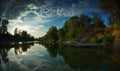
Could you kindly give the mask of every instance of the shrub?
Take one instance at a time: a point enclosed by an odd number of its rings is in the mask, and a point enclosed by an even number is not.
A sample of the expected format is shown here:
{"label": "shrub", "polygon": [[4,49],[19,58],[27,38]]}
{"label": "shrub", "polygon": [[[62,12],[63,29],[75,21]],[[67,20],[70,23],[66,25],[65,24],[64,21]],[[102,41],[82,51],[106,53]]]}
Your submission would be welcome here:
{"label": "shrub", "polygon": [[100,37],[96,38],[96,43],[103,43],[104,39],[104,37]]}
{"label": "shrub", "polygon": [[115,37],[110,34],[106,35],[105,38],[106,42],[113,43],[115,38]]}
{"label": "shrub", "polygon": [[90,40],[90,43],[96,43],[96,42],[95,38],[90,38],[89,42]]}
{"label": "shrub", "polygon": [[90,39],[90,43],[103,43],[104,39],[104,37],[95,37],[97,38],[92,38]]}

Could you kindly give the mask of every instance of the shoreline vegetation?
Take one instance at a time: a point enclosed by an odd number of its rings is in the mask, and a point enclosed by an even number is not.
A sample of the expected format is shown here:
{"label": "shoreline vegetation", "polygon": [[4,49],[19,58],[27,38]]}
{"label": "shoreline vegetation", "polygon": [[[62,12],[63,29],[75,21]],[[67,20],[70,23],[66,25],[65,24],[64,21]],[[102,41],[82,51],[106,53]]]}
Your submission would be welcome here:
{"label": "shoreline vegetation", "polygon": [[34,37],[32,36],[28,33],[26,32],[28,31],[22,30],[18,30],[18,29],[17,27],[14,31],[14,35],[13,35],[9,33],[7,27],[8,29],[7,25],[8,27],[9,21],[7,19],[3,19],[1,22],[0,31],[0,42],[19,42],[30,41],[34,41]]}
{"label": "shoreline vegetation", "polygon": [[[47,32],[45,36],[39,38],[40,42],[43,43],[49,44],[62,43],[64,44],[76,46],[86,44],[84,45],[91,44],[89,45],[103,44],[108,47],[109,46],[111,46],[115,48],[120,48],[120,43],[119,45],[120,39],[120,7],[119,0],[98,0],[99,6],[98,6],[103,12],[103,13],[107,15],[107,18],[105,19],[107,22],[106,24],[105,22],[102,18],[100,14],[101,13],[91,13],[91,16],[84,14],[79,15],[81,16],[74,16],[70,17],[66,22],[65,20],[64,26],[58,29],[57,28],[56,26],[51,26]],[[76,43],[77,41],[77,45]]]}
{"label": "shoreline vegetation", "polygon": [[101,18],[98,14],[94,13],[92,18],[86,15],[83,15],[83,14],[78,17],[79,16],[74,16],[70,18],[70,19],[65,22],[62,28],[58,29],[57,28],[56,26],[51,26],[45,36],[39,38],[39,41],[44,44],[44,43],[47,44],[54,44],[59,43],[65,45],[76,47],[82,47],[84,46],[93,47],[91,46],[96,47],[100,47],[104,46],[109,47],[118,45],[117,46],[119,47],[120,46],[118,42],[120,39],[119,40],[120,33],[119,35],[120,30],[120,26],[119,22],[118,24],[111,24],[107,26],[106,26]]}
{"label": "shoreline vegetation", "polygon": [[91,13],[92,16],[90,17],[91,16],[84,14],[79,15],[81,16],[73,16],[68,19],[61,28],[57,29],[57,27],[55,26],[51,26],[47,32],[44,36],[37,39],[36,39],[28,33],[26,32],[28,31],[22,30],[22,31],[17,28],[14,31],[14,35],[11,35],[8,31],[7,26],[9,23],[9,21],[5,19],[4,18],[1,22],[0,29],[0,41],[3,42],[19,42],[32,41],[36,41],[36,40],[40,42],[40,43],[47,44],[54,44],[58,43],[73,46],[89,46],[87,45],[96,46],[104,46],[102,45],[108,46],[112,46],[120,48],[120,43],[119,45],[120,39],[120,8],[118,3],[120,3],[116,1],[118,0],[110,0],[108,3],[107,1],[109,0],[98,0],[101,10],[103,10],[103,12],[107,12],[108,18],[106,20],[108,21],[107,25],[105,25],[105,21],[102,19],[100,14],[98,13]]}

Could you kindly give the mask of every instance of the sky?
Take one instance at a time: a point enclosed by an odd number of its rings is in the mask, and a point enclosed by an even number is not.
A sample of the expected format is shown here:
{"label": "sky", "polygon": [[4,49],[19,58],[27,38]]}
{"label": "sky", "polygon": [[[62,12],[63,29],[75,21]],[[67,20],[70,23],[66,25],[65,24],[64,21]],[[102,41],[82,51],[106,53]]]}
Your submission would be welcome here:
{"label": "sky", "polygon": [[68,20],[71,16],[80,16],[80,14],[86,14],[90,16],[92,12],[96,12],[100,14],[105,21],[105,19],[106,17],[98,7],[98,5],[97,0],[0,0],[0,19],[4,19],[4,18],[9,20],[8,31],[9,32],[12,34],[14,34],[14,29],[17,28],[21,30],[25,30],[32,35],[36,37],[39,37],[44,36],[47,31],[50,27],[51,26],[55,26],[59,29],[60,28],[64,25],[64,22]]}

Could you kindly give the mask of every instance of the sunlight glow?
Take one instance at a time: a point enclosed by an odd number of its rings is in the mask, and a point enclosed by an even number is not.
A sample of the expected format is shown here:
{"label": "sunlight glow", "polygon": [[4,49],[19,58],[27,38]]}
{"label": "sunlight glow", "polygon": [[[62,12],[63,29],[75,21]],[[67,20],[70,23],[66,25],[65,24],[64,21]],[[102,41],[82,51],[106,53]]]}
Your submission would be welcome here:
{"label": "sunlight glow", "polygon": [[22,25],[24,26],[20,25],[16,25],[18,26],[14,26],[20,30],[25,30],[29,32],[30,31],[29,26]]}

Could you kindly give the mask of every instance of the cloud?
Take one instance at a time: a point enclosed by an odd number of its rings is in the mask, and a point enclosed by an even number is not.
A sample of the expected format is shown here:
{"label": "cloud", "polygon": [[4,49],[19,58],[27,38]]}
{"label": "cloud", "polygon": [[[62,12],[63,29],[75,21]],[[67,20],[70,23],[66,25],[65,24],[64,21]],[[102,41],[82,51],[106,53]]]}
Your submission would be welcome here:
{"label": "cloud", "polygon": [[[33,11],[38,13],[44,17],[59,16],[72,16],[83,12],[81,11],[85,9],[87,8],[87,10],[90,6],[92,10],[93,8],[94,10],[93,5],[90,5],[90,4],[95,2],[97,0],[89,0],[91,1],[87,0],[58,0],[60,1],[56,0],[5,0],[1,2],[0,0],[0,15],[3,17],[5,17],[9,19],[13,19],[16,18],[22,14],[28,11]],[[94,5],[96,5],[95,3]]]}
{"label": "cloud", "polygon": [[[44,30],[47,28],[43,25],[46,23],[52,21],[52,19],[45,18],[41,17],[42,16],[36,13],[31,11],[32,12],[28,11],[28,12],[21,15],[22,16],[17,17],[17,19],[13,19],[9,20],[10,24],[8,26],[8,31],[13,34],[14,34],[14,33],[15,28],[18,28],[20,30],[25,30],[29,32],[27,33],[31,33],[30,34],[36,37],[43,36],[45,33],[45,31],[43,31],[44,28]],[[41,32],[38,31],[42,30]]]}
{"label": "cloud", "polygon": [[22,13],[29,10],[28,5],[31,4],[35,5],[36,6],[40,6],[45,3],[42,3],[42,1],[38,0],[5,0],[1,2],[0,1],[1,4],[0,5],[1,7],[0,8],[2,12],[1,13],[3,14],[1,14],[4,18],[4,16],[11,19],[16,18],[22,14],[20,13]]}
{"label": "cloud", "polygon": [[[58,0],[60,1],[56,0],[0,0],[0,16],[1,18],[5,18],[9,19],[10,23],[8,26],[9,26],[9,32],[13,34],[14,33],[14,29],[18,27],[23,30],[23,29],[28,31],[30,34],[35,36],[37,35],[41,36],[45,34],[49,27],[48,26],[51,26],[52,22],[53,24],[54,25],[58,27],[61,27],[61,23],[59,26],[58,22],[60,23],[62,22],[59,22],[63,20],[55,19],[57,17],[70,17],[75,15],[79,15],[86,12],[91,12],[98,11],[96,10],[97,6],[96,0]],[[51,18],[56,17],[53,19]],[[47,26],[46,25],[47,22]],[[41,34],[38,34],[39,33]]]}

